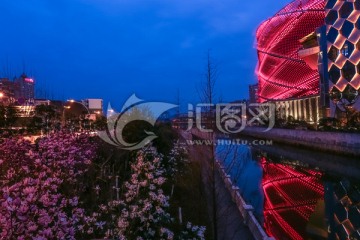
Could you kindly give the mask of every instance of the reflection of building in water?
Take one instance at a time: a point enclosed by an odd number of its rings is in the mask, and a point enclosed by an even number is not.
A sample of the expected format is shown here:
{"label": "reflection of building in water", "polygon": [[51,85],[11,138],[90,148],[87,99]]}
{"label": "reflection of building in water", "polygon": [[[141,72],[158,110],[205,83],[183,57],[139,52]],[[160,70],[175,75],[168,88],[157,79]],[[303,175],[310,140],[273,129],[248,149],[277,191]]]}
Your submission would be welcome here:
{"label": "reflection of building in water", "polygon": [[335,233],[334,239],[360,239],[360,191],[359,187],[354,185],[347,181],[342,181],[339,183],[330,183],[326,184],[326,189],[325,189],[327,201],[327,209],[328,219],[330,219],[331,232]]}
{"label": "reflection of building in water", "polygon": [[288,160],[277,158],[282,163],[275,163],[263,157],[260,162],[254,161],[248,147],[239,145],[217,145],[216,150],[216,157],[222,164],[226,173],[230,176],[231,182],[239,187],[239,191],[246,203],[254,206],[254,214],[261,223],[264,219],[264,226],[268,234],[278,240],[329,239],[339,240],[360,239],[360,184],[343,180],[339,181],[334,177],[329,178],[328,174],[311,169],[306,162]]}
{"label": "reflection of building in water", "polygon": [[310,217],[314,214],[317,203],[323,199],[323,194],[324,190],[320,178],[320,173],[313,170],[306,170],[300,167],[294,167],[280,164],[270,163],[263,159],[262,163],[264,171],[263,186],[265,197],[264,213],[265,219],[265,228],[269,235],[273,236],[277,239],[304,239],[307,234],[307,227]]}

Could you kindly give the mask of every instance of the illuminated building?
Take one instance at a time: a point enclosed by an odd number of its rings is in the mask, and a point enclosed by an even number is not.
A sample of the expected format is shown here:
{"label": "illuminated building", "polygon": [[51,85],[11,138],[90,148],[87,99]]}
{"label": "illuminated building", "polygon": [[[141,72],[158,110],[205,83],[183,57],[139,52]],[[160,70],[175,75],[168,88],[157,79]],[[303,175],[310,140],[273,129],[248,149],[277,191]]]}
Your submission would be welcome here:
{"label": "illuminated building", "polygon": [[28,77],[24,74],[22,74],[19,78],[15,79],[14,83],[15,83],[16,88],[15,89],[15,97],[21,105],[23,102],[34,99],[34,88],[35,84],[34,79]]}
{"label": "illuminated building", "polygon": [[249,103],[257,103],[258,101],[258,84],[252,84],[254,85],[249,85]]}
{"label": "illuminated building", "polygon": [[0,95],[1,93],[0,100],[1,104],[7,105],[12,103],[15,101],[14,90],[15,87],[13,82],[6,78],[1,78],[0,81]]}
{"label": "illuminated building", "polygon": [[350,2],[351,1],[328,0],[325,7],[326,11],[325,24],[326,22],[327,46],[327,66],[328,76],[325,75],[329,80],[330,99],[333,101],[332,105],[336,104],[338,106],[352,104],[357,100],[360,86],[360,63],[359,65],[360,56],[360,1],[358,0]]}
{"label": "illuminated building", "polygon": [[2,103],[7,104],[11,104],[17,101],[19,105],[23,105],[32,101],[33,101],[34,97],[34,88],[35,84],[34,79],[28,77],[24,74],[22,74],[19,78],[15,78],[13,81],[8,79],[9,78],[1,78],[0,81],[0,91],[3,95],[1,99]]}
{"label": "illuminated building", "polygon": [[187,130],[189,127],[189,123],[193,123],[195,122],[194,117],[192,117],[187,114],[179,114],[173,119],[172,120],[172,127],[176,129],[178,129]]}
{"label": "illuminated building", "polygon": [[346,101],[346,104],[353,104],[356,100],[360,86],[360,67],[359,63],[360,57],[360,18],[360,1],[322,0],[311,0],[307,1],[295,0],[287,5],[271,18],[263,22],[256,31],[258,58],[259,62],[257,71],[259,83],[258,102],[275,102],[279,114],[283,118],[290,116],[313,123],[318,121],[320,117],[330,116],[330,111],[341,101]]}

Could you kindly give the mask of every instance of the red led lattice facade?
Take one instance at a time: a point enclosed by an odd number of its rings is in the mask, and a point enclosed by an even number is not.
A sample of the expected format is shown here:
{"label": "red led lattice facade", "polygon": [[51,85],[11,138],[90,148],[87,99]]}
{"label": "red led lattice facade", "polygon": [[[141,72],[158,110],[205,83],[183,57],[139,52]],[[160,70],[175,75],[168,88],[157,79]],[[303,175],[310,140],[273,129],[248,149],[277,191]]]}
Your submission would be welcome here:
{"label": "red led lattice facade", "polygon": [[265,197],[264,211],[265,223],[265,227],[268,234],[276,239],[302,240],[308,235],[306,229],[311,215],[314,214],[316,205],[323,199],[324,189],[321,180],[321,174],[314,170],[310,170],[299,167],[295,167],[272,163],[263,158],[262,162],[264,173],[262,184]]}
{"label": "red led lattice facade", "polygon": [[258,58],[259,61],[257,73],[259,82],[259,101],[262,102],[270,100],[279,100],[291,98],[297,98],[312,95],[319,94],[319,75],[318,70],[313,70],[297,55],[302,46],[299,40],[313,32],[319,27],[324,24],[325,11],[324,10],[325,4],[323,0],[295,0],[286,6],[273,17],[263,22],[256,31]]}

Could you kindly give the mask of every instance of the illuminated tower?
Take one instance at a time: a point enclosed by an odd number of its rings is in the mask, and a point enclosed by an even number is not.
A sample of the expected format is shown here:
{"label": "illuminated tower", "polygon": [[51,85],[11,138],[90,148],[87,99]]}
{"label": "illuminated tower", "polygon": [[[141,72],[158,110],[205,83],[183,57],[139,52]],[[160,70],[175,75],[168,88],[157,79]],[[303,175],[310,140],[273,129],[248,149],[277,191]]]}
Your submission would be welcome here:
{"label": "illuminated tower", "polygon": [[19,78],[15,79],[15,86],[16,84],[15,93],[15,98],[19,101],[25,101],[29,100],[34,99],[34,88],[35,84],[34,79],[28,77],[24,74],[22,74]]}

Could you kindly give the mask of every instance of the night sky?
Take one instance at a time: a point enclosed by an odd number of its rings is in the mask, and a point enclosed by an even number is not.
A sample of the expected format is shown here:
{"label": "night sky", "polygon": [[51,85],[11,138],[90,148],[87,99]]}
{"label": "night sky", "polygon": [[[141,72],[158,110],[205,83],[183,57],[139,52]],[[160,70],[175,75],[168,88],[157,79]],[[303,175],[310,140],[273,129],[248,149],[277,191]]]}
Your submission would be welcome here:
{"label": "night sky", "polygon": [[23,70],[36,79],[39,96],[45,95],[58,99],[104,98],[105,103],[109,101],[114,105],[120,107],[127,98],[134,93],[141,99],[153,101],[164,101],[176,103],[177,88],[180,93],[180,98],[183,103],[199,101],[196,88],[200,86],[205,68],[207,51],[211,48],[211,54],[218,67],[219,73],[216,92],[217,98],[221,97],[225,101],[248,98],[248,85],[256,82],[255,73],[256,60],[255,39],[255,31],[260,22],[271,16],[283,7],[289,0],[255,0],[249,1],[235,0],[97,0],[0,0],[0,18],[1,26],[0,49],[0,77],[7,77],[21,74]]}

